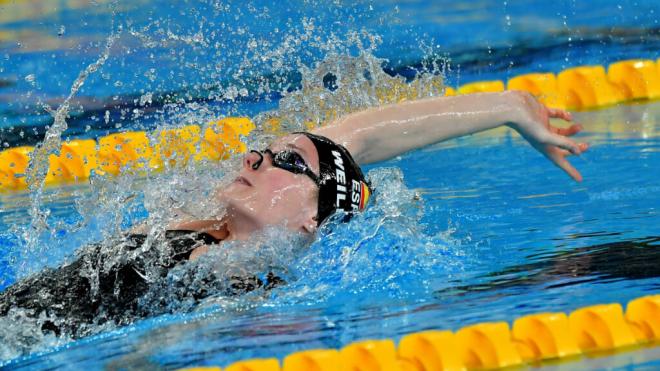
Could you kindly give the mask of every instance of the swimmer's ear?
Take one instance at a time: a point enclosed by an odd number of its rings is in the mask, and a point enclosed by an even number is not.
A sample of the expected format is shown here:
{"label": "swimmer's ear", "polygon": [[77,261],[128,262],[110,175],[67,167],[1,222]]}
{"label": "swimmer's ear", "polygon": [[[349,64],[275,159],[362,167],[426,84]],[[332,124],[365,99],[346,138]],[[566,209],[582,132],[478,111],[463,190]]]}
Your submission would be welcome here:
{"label": "swimmer's ear", "polygon": [[315,215],[314,217],[304,223],[303,228],[304,231],[310,234],[315,234],[318,228],[318,223],[317,218]]}
{"label": "swimmer's ear", "polygon": [[317,229],[317,228],[316,224],[312,224],[308,225],[306,224],[303,228],[307,233],[312,234],[316,233]]}

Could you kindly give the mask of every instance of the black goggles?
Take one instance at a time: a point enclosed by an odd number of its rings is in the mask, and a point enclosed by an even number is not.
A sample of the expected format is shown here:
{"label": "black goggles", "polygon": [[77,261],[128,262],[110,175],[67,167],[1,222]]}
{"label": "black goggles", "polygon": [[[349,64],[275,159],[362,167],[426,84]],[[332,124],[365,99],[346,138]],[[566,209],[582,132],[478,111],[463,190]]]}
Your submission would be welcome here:
{"label": "black goggles", "polygon": [[[296,174],[302,174],[306,175],[314,181],[320,187],[320,179],[311,169],[306,163],[301,155],[294,151],[290,150],[285,150],[274,153],[270,149],[266,149],[262,152],[269,155],[273,166],[290,172]],[[258,169],[263,161],[263,156],[261,151],[256,150],[252,150],[249,152],[258,154],[261,158],[251,166],[254,170]]]}

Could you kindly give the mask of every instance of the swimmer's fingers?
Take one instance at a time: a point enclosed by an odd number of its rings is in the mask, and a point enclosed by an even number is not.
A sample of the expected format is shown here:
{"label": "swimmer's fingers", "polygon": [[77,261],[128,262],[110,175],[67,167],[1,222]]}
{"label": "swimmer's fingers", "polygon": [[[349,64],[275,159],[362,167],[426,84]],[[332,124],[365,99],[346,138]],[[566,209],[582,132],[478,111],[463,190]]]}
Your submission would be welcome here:
{"label": "swimmer's fingers", "polygon": [[[544,153],[554,164],[563,170],[577,182],[581,182],[583,179],[579,171],[568,161],[567,157],[574,154],[580,154],[588,150],[588,144],[584,143],[578,143],[574,142],[570,146],[576,145],[577,149],[577,153],[576,153],[569,148],[565,148],[561,146],[547,145],[546,144]],[[569,138],[564,138],[568,141],[572,142]]]}
{"label": "swimmer's fingers", "polygon": [[546,144],[552,145],[568,151],[572,154],[578,155],[588,148],[588,145],[585,143],[579,143],[565,136],[553,133],[551,133],[546,141]]}
{"label": "swimmer's fingers", "polygon": [[583,179],[582,176],[578,170],[565,158],[571,154],[568,151],[556,148],[553,149],[548,151],[547,155],[553,163],[564,171],[576,181],[580,183]]}
{"label": "swimmer's fingers", "polygon": [[552,127],[551,131],[557,134],[564,136],[572,136],[582,131],[583,129],[582,125],[578,124],[574,124],[569,127],[565,128],[562,128]]}
{"label": "swimmer's fingers", "polygon": [[566,158],[562,156],[559,161],[555,161],[555,164],[561,168],[563,170],[576,181],[579,182],[583,180],[582,176],[578,170],[573,166],[570,163]]}
{"label": "swimmer's fingers", "polygon": [[559,118],[569,122],[573,120],[572,114],[569,112],[564,110],[553,108],[546,107],[548,114],[549,118]]}
{"label": "swimmer's fingers", "polygon": [[[564,149],[556,148],[557,152],[558,151],[565,157],[572,155],[573,154],[569,151]],[[582,153],[588,150],[589,147],[587,143],[578,143],[578,145]]]}

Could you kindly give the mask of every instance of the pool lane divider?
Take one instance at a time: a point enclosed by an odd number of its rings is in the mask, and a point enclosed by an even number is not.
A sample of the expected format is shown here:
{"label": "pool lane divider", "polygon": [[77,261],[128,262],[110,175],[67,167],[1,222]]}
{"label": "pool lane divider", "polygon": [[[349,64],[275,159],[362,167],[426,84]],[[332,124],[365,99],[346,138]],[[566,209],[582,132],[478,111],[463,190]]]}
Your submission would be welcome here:
{"label": "pool lane divider", "polygon": [[[53,186],[87,181],[93,172],[99,175],[117,175],[121,173],[144,173],[184,164],[192,160],[199,161],[204,159],[217,161],[229,158],[232,154],[244,152],[246,148],[240,137],[248,135],[256,127],[249,119],[240,117],[229,117],[208,124],[204,129],[196,125],[190,125],[179,128],[161,130],[151,135],[142,131],[116,133],[101,137],[96,140],[90,139],[74,140],[62,143],[59,154],[49,154],[49,168],[45,181],[46,186]],[[22,146],[0,151],[0,191],[12,191],[23,190],[27,188],[25,176],[34,147]]]}
{"label": "pool lane divider", "polygon": [[595,357],[601,354],[660,344],[660,294],[635,299],[628,302],[625,313],[619,303],[597,305],[580,308],[568,314],[560,312],[527,315],[514,320],[511,328],[507,322],[497,322],[481,323],[464,327],[454,332],[446,330],[431,330],[404,335],[396,345],[392,339],[361,340],[347,345],[341,349],[316,349],[299,351],[285,356],[281,361],[275,358],[253,359],[236,362],[223,368],[217,367],[196,367],[181,369],[187,371],[308,371],[312,370],[325,371],[431,371],[496,369],[517,366],[532,365],[536,366],[563,361],[579,360],[582,356]]}
{"label": "pool lane divider", "polygon": [[[247,117],[228,117],[208,124],[203,127],[192,125],[149,133],[140,131],[115,133],[97,139],[75,140],[62,143],[59,154],[49,154],[49,168],[45,181],[47,187],[87,181],[93,173],[101,175],[116,175],[120,173],[145,173],[185,164],[190,161],[225,159],[236,153],[242,153],[246,149],[241,137],[249,134],[256,127]],[[506,84],[501,80],[473,82],[455,88],[445,87],[445,95],[467,94],[511,90],[528,91],[549,107],[573,110],[584,110],[604,107],[635,100],[652,100],[660,98],[660,58],[658,61],[646,60],[626,60],[610,64],[607,69],[600,65],[569,68],[558,73],[535,73],[520,75],[509,79]],[[3,150],[0,154],[0,192],[26,190],[25,175],[34,147],[22,146]],[[404,87],[395,86],[391,92],[381,92],[383,101],[404,100],[414,95]],[[278,132],[280,122],[274,118],[265,123],[264,130]]]}

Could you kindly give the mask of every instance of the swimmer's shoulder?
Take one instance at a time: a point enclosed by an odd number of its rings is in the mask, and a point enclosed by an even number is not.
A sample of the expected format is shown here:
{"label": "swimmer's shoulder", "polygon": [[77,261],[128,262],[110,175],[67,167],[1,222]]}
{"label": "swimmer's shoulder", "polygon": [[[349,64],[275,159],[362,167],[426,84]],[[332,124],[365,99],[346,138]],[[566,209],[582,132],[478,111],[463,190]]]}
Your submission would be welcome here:
{"label": "swimmer's shoulder", "polygon": [[[179,209],[172,210],[171,220],[166,227],[166,230],[193,229],[197,228],[186,228],[180,226],[190,223],[198,221],[194,216],[190,215]],[[129,235],[135,234],[136,235],[145,235],[149,233],[149,226],[146,220],[133,226],[128,232]]]}

